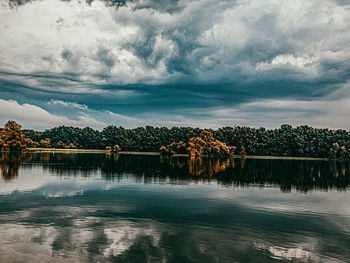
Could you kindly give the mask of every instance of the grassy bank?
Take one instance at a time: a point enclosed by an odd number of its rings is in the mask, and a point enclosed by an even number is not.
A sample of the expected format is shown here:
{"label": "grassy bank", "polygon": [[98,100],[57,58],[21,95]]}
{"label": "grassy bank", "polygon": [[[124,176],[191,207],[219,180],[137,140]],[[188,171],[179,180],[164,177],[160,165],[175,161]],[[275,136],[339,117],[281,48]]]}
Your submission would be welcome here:
{"label": "grassy bank", "polygon": [[[51,148],[28,148],[26,149],[30,152],[41,153],[39,152],[58,153],[103,153],[101,154],[109,153],[105,150],[93,149],[69,149]],[[145,152],[125,151],[120,151],[119,154],[138,155],[160,155],[160,153],[158,152]],[[188,155],[183,155],[186,156]]]}
{"label": "grassy bank", "polygon": [[89,149],[69,149],[51,148],[28,148],[26,149],[30,152],[36,152],[34,153],[43,152],[61,153],[106,153],[106,151],[105,150]]}

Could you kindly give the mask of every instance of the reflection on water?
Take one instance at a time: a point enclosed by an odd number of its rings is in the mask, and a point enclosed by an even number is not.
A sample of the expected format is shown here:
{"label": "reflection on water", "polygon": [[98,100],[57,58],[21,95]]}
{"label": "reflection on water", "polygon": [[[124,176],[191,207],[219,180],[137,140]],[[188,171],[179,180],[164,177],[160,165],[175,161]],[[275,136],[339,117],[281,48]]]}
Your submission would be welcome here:
{"label": "reflection on water", "polygon": [[11,153],[9,152],[0,152],[0,169],[2,178],[6,181],[11,180],[17,177],[20,166],[24,163],[29,161],[31,159],[32,155],[24,153],[18,152]]}
{"label": "reflection on water", "polygon": [[350,192],[346,190],[349,185],[349,162],[263,160],[239,159],[177,158],[145,156],[90,154],[43,154],[14,155],[2,154],[0,163],[2,176],[0,183],[0,262],[290,262],[347,262],[350,254]]}
{"label": "reflection on water", "polygon": [[306,192],[315,189],[331,189],[346,190],[350,183],[350,162],[324,161],[266,160],[219,158],[201,158],[197,157],[185,158],[177,158],[165,156],[150,156],[102,154],[52,154],[48,153],[36,154],[18,154],[0,153],[0,168],[2,176],[5,181],[16,178],[21,164],[28,163],[25,168],[40,166],[58,176],[81,175],[87,177],[101,171],[103,177],[107,180],[117,180],[125,174],[131,174],[137,177],[141,177],[147,180],[157,179],[161,180],[168,179],[174,181],[194,180],[210,182],[214,181],[222,185],[248,186],[252,184],[265,185],[278,185],[282,191],[290,191],[294,188],[300,191]]}

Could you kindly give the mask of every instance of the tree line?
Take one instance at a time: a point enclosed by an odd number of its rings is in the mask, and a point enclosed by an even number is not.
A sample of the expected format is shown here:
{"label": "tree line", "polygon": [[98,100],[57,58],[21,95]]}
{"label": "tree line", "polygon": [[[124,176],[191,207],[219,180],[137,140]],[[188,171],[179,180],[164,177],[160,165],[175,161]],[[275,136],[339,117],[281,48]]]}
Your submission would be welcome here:
{"label": "tree line", "polygon": [[[305,126],[292,127],[291,125],[285,124],[276,129],[254,128],[237,126],[220,128],[215,130],[186,127],[155,127],[149,126],[130,129],[110,125],[99,131],[88,127],[84,128],[61,126],[43,131],[26,130],[22,130],[25,139],[31,139],[26,143],[31,147],[66,148],[99,149],[114,148],[117,144],[122,151],[160,151],[161,146],[168,146],[173,143],[188,142],[193,138],[200,137],[203,131],[209,131],[215,139],[225,144],[229,147],[235,146],[238,150],[244,147],[244,151],[249,155],[284,156],[317,157],[321,158],[342,159],[350,159],[350,131],[340,129],[336,130],[321,128],[316,128]],[[0,150],[5,140],[0,138]],[[3,134],[5,129],[0,132]]]}

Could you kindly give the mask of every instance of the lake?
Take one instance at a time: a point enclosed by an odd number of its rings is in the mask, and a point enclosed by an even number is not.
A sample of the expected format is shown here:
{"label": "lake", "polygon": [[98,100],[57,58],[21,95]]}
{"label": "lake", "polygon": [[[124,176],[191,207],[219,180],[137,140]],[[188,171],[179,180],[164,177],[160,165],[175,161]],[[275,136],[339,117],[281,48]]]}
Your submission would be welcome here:
{"label": "lake", "polygon": [[2,153],[0,157],[0,262],[303,262],[350,262],[350,194],[348,190],[350,183],[350,162],[321,161],[232,159],[224,158],[219,159],[128,155],[43,153],[23,154]]}

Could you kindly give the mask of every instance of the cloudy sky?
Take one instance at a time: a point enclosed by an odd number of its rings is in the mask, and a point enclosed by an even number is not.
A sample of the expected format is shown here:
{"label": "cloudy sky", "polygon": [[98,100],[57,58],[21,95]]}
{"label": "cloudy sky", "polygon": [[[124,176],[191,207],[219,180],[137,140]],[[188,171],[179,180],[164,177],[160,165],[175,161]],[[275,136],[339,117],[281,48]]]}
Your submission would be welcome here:
{"label": "cloudy sky", "polygon": [[350,129],[348,114],[350,110],[350,2],[346,0],[172,0],[137,0],[129,1],[107,0],[0,0],[0,125],[11,118],[19,122],[26,128],[43,129],[59,125],[86,126],[100,129],[109,124],[133,127],[149,125],[160,126],[174,126],[217,127],[239,125],[274,128],[284,123],[321,127]]}

